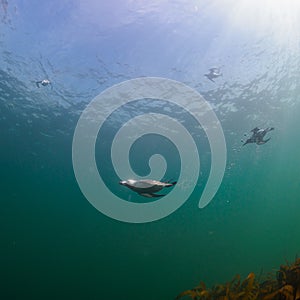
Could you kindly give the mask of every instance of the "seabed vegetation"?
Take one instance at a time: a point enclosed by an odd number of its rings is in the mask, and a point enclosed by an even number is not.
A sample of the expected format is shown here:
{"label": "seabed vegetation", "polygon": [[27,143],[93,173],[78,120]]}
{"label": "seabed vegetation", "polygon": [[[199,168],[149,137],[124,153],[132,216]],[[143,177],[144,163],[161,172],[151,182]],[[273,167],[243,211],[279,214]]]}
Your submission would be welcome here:
{"label": "seabed vegetation", "polygon": [[295,262],[292,264],[281,265],[279,270],[276,273],[276,278],[271,278],[261,282],[257,279],[254,273],[250,273],[242,282],[240,275],[236,275],[231,281],[224,284],[218,284],[211,288],[207,288],[205,284],[202,282],[194,288],[180,293],[176,298],[176,300],[180,299],[207,300],[272,300],[270,299],[279,300],[300,300],[300,258],[296,258]]}

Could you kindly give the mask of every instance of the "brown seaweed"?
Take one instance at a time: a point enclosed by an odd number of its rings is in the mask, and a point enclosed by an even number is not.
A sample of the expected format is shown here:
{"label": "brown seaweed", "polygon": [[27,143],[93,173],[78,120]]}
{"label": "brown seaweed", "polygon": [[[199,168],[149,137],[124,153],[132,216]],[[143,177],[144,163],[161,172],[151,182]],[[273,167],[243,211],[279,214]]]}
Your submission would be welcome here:
{"label": "brown seaweed", "polygon": [[288,264],[279,266],[281,267],[276,273],[276,278],[271,278],[261,282],[258,281],[254,273],[250,273],[247,278],[241,281],[240,275],[236,275],[231,281],[224,284],[215,285],[213,288],[207,288],[203,281],[200,284],[194,288],[180,293],[176,298],[176,300],[182,299],[205,300],[300,300],[300,259],[296,258],[295,262],[291,265]]}

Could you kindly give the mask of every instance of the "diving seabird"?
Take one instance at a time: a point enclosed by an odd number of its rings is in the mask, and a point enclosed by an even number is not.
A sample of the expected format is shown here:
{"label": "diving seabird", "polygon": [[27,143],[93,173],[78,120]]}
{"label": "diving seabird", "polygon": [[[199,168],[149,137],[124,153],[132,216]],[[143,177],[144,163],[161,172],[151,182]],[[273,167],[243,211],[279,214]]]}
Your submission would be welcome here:
{"label": "diving seabird", "polygon": [[170,187],[175,185],[178,182],[162,182],[155,180],[148,179],[142,180],[136,180],[130,179],[128,180],[120,181],[119,183],[124,186],[125,186],[134,191],[138,193],[139,195],[150,198],[157,197],[161,197],[166,195],[163,194],[154,194],[157,192],[161,190],[166,187]]}
{"label": "diving seabird", "polygon": [[270,140],[272,138],[269,138],[265,140],[263,139],[267,132],[274,130],[274,127],[269,127],[265,129],[260,129],[257,127],[255,127],[255,128],[251,130],[252,134],[252,136],[244,142],[243,146],[250,143],[257,143],[255,144],[260,145],[264,144]]}

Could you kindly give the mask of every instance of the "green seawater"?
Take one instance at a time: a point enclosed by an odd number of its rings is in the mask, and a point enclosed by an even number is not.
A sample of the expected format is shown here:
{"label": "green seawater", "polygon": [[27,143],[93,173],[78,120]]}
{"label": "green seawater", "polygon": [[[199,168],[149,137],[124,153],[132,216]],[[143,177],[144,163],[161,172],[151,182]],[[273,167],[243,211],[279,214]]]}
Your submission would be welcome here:
{"label": "green seawater", "polygon": [[[228,160],[235,163],[226,171],[221,187],[212,202],[204,209],[197,209],[198,197],[190,198],[179,210],[162,220],[144,224],[128,224],[111,219],[98,212],[81,194],[74,175],[71,158],[72,135],[66,137],[56,136],[46,136],[26,130],[21,122],[13,133],[2,134],[1,161],[2,182],[1,211],[1,247],[2,291],[6,299],[173,299],[179,292],[192,287],[202,280],[210,285],[227,281],[237,273],[245,276],[250,272],[274,272],[284,260],[292,261],[299,252],[299,195],[300,191],[298,153],[300,145],[298,130],[299,112],[295,109],[281,125],[272,132],[273,139],[267,144],[261,146],[249,145],[236,152],[229,149]],[[6,124],[15,124],[14,115],[6,111]]]}

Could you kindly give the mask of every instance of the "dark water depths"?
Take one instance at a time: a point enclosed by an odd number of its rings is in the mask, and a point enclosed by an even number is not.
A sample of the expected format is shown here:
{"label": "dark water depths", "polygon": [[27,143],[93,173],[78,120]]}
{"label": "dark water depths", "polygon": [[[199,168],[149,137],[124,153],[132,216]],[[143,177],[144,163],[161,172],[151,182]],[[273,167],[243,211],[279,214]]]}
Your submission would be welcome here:
{"label": "dark water depths", "polygon": [[[248,24],[248,29],[230,24],[228,3],[206,2],[164,1],[146,5],[127,2],[107,4],[100,0],[97,5],[91,1],[52,1],[41,7],[40,2],[27,4],[22,1],[1,1],[0,46],[0,151],[1,183],[0,238],[1,299],[173,299],[178,293],[195,285],[202,279],[208,286],[229,280],[237,273],[244,276],[250,272],[273,272],[286,259],[291,262],[300,251],[300,236],[299,217],[300,205],[299,120],[300,116],[299,53],[299,34],[290,28],[299,28],[299,15],[294,12],[288,23],[282,16],[281,29],[290,22],[296,26],[285,27],[286,34],[277,36],[277,26],[267,14],[268,26]],[[114,84],[140,76],[159,76],[181,81],[200,92],[213,107],[223,127],[228,152],[226,171],[221,185],[212,202],[202,210],[197,207],[201,192],[209,171],[210,157],[202,131],[198,138],[203,166],[198,188],[179,210],[161,220],[143,224],[133,224],[116,221],[100,213],[86,200],[77,183],[72,166],[72,141],[75,128],[81,112],[96,95]],[[130,158],[134,169],[143,173],[147,168],[146,153],[169,153],[167,177],[178,174],[180,167],[176,148],[163,140],[151,135],[136,143]],[[273,126],[270,143],[260,146],[251,144],[240,149],[242,136],[256,126]],[[202,75],[213,65],[222,66],[223,76],[212,83]],[[44,78],[52,79],[53,89],[46,87],[37,89],[35,81]],[[101,144],[98,140],[96,153],[101,160]],[[105,181],[113,186],[116,178],[108,176]],[[120,188],[116,193],[123,196],[131,192]]]}

